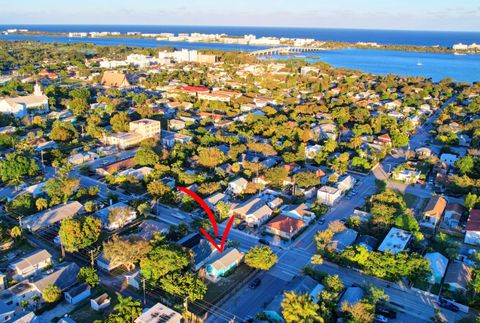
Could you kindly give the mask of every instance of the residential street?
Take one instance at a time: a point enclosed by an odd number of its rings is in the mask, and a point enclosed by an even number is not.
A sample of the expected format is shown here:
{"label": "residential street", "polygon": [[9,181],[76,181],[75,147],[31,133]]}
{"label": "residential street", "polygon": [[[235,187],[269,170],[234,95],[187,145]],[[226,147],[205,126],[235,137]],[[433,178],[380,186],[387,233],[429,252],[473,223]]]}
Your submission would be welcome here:
{"label": "residential street", "polygon": [[[281,291],[294,276],[300,275],[303,268],[310,263],[310,259],[315,252],[314,236],[318,231],[326,229],[330,222],[350,216],[356,208],[364,205],[368,197],[376,192],[376,180],[388,180],[383,164],[397,165],[403,162],[403,151],[395,157],[389,156],[366,176],[355,176],[359,182],[356,195],[350,200],[343,198],[338,205],[334,206],[324,215],[325,223],[321,225],[316,223],[306,230],[295,242],[290,248],[283,250],[276,250],[279,257],[278,263],[268,272],[257,274],[262,280],[262,286],[253,291],[248,288],[248,283],[225,303],[221,307],[241,318],[252,316],[262,311],[269,302],[265,301],[272,298],[272,288]],[[399,315],[397,322],[416,322],[429,321],[434,314],[435,298],[421,294],[407,287],[387,282],[371,276],[364,275],[351,269],[340,267],[327,261],[323,265],[315,267],[331,275],[338,274],[346,286],[354,284],[372,284],[384,290],[390,296],[390,304],[403,314]],[[429,139],[430,135],[427,131],[420,131],[410,137],[413,149],[419,147]],[[431,191],[421,188],[403,185],[399,187],[401,191],[424,197],[431,197]],[[447,316],[449,323],[466,316],[463,312],[455,313],[447,310],[441,310]],[[442,109],[453,100],[449,99],[430,119],[436,118]],[[389,187],[398,188],[391,184],[396,182],[388,181]],[[393,286],[387,288],[387,284]],[[231,239],[236,239],[232,235]]]}

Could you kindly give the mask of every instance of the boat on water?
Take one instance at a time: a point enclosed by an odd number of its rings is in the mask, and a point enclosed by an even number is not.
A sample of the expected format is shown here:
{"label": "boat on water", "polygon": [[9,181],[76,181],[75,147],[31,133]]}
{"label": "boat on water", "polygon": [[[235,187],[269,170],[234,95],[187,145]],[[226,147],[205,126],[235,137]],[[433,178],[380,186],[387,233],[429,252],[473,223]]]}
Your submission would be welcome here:
{"label": "boat on water", "polygon": [[423,65],[419,60],[417,63],[417,66],[422,66]]}
{"label": "boat on water", "polygon": [[454,55],[459,56],[464,56],[467,54],[464,53],[454,52]]}

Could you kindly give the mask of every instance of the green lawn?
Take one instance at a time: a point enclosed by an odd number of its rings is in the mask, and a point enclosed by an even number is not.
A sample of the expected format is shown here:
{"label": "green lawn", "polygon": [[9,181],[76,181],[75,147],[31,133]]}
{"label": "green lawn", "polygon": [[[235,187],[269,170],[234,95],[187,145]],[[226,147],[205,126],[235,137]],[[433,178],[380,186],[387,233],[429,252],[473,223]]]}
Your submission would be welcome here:
{"label": "green lawn", "polygon": [[[231,274],[226,277],[221,278],[217,283],[207,282],[207,291],[204,300],[209,303],[214,304],[224,297],[226,295],[232,291],[237,285],[241,284],[245,284],[245,279],[255,270],[242,263],[239,267],[234,270]],[[205,310],[199,308],[192,304],[189,308],[189,310],[198,315],[201,315],[205,313]]]}

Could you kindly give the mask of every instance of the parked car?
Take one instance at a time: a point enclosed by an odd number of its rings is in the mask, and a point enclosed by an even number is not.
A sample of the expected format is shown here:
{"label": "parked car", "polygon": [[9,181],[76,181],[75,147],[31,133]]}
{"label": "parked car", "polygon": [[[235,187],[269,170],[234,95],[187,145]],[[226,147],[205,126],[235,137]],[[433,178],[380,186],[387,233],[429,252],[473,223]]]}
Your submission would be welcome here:
{"label": "parked car", "polygon": [[388,322],[388,319],[385,317],[381,315],[375,315],[375,322]]}
{"label": "parked car", "polygon": [[377,305],[375,312],[375,313],[383,316],[388,318],[395,319],[397,315],[398,314],[394,311],[390,309],[384,307],[378,306]]}
{"label": "parked car", "polygon": [[246,222],[242,222],[238,225],[238,229],[243,231],[247,226]]}
{"label": "parked car", "polygon": [[260,287],[261,282],[261,279],[260,278],[256,278],[250,283],[249,287],[252,289],[256,289],[259,285]]}
{"label": "parked car", "polygon": [[266,240],[264,239],[260,239],[258,240],[259,242],[260,243],[268,246],[269,245],[271,244]]}
{"label": "parked car", "polygon": [[459,307],[454,304],[451,302],[444,299],[440,298],[438,302],[438,305],[443,308],[447,309],[454,312],[459,312]]}
{"label": "parked car", "polygon": [[318,223],[322,225],[325,223],[325,219],[323,218],[322,218],[318,220]]}

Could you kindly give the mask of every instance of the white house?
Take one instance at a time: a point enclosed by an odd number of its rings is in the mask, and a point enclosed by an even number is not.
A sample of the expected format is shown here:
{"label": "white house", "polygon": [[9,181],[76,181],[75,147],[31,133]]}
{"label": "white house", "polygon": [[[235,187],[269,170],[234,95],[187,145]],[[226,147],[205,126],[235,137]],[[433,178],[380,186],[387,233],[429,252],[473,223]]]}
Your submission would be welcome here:
{"label": "white house", "polygon": [[257,226],[262,224],[268,220],[271,216],[273,212],[271,208],[266,205],[265,201],[257,197],[253,197],[248,200],[238,205],[231,210],[231,213],[239,216],[246,221],[249,226]]}
{"label": "white house", "polygon": [[142,180],[155,170],[151,167],[145,166],[142,167],[137,169],[127,169],[123,171],[119,172],[117,176],[131,176],[135,177],[140,180]]}
{"label": "white house", "polygon": [[70,304],[77,304],[83,300],[90,296],[91,293],[89,285],[86,283],[80,283],[80,284],[73,286],[65,291],[64,294],[65,300]]}
{"label": "white house", "polygon": [[292,217],[303,220],[304,221],[308,223],[315,218],[315,215],[305,203],[301,203],[303,204],[295,205],[289,205],[283,208],[281,211],[282,214],[287,216]]}
{"label": "white house", "polygon": [[131,207],[122,202],[118,202],[108,207],[102,209],[96,212],[96,215],[102,222],[103,227],[108,230],[111,231],[118,229],[135,220],[136,216],[136,211]]}
{"label": "white house", "polygon": [[96,311],[100,311],[106,308],[110,305],[110,298],[108,294],[107,293],[103,293],[103,294],[95,298],[90,300],[91,308]]}
{"label": "white house", "polygon": [[14,274],[12,276],[15,280],[20,281],[31,276],[35,275],[40,272],[47,267],[51,265],[52,261],[52,256],[47,250],[43,249],[33,252],[23,257],[19,260],[14,262],[9,265],[9,269],[13,270]]}
{"label": "white house", "polygon": [[459,225],[461,217],[465,210],[465,209],[461,204],[457,203],[448,203],[445,210],[443,219],[443,223],[447,225],[449,227],[453,229],[456,229]]}
{"label": "white house", "polygon": [[13,115],[18,118],[22,118],[31,112],[36,113],[45,113],[49,111],[48,97],[44,95],[39,85],[37,83],[34,88],[34,91],[33,95],[24,96],[20,97],[4,98],[0,99],[0,112]]}
{"label": "white house", "polygon": [[306,157],[310,159],[314,159],[317,155],[322,149],[323,147],[320,145],[316,144],[314,145],[308,145],[305,147],[305,151]]}
{"label": "white house", "polygon": [[344,175],[337,180],[336,186],[341,192],[345,192],[353,188],[356,182],[356,180],[353,176],[349,175]]}
{"label": "white house", "polygon": [[393,171],[393,178],[397,180],[406,182],[407,183],[416,183],[420,177],[421,173],[420,171],[411,170],[407,169],[404,169],[398,172]]}
{"label": "white house", "polygon": [[342,195],[342,191],[336,188],[328,186],[322,186],[317,192],[317,200],[322,203],[328,206],[332,206],[336,204],[341,199]]}
{"label": "white house", "polygon": [[243,178],[238,178],[228,183],[228,189],[233,193],[238,195],[242,193],[247,187],[248,183],[248,181]]}
{"label": "white house", "polygon": [[444,153],[440,156],[440,162],[445,164],[450,167],[454,166],[454,165],[458,158],[458,156],[454,154]]}
{"label": "white house", "polygon": [[466,227],[466,231],[464,241],[466,244],[480,245],[480,209],[472,209],[469,216]]}

